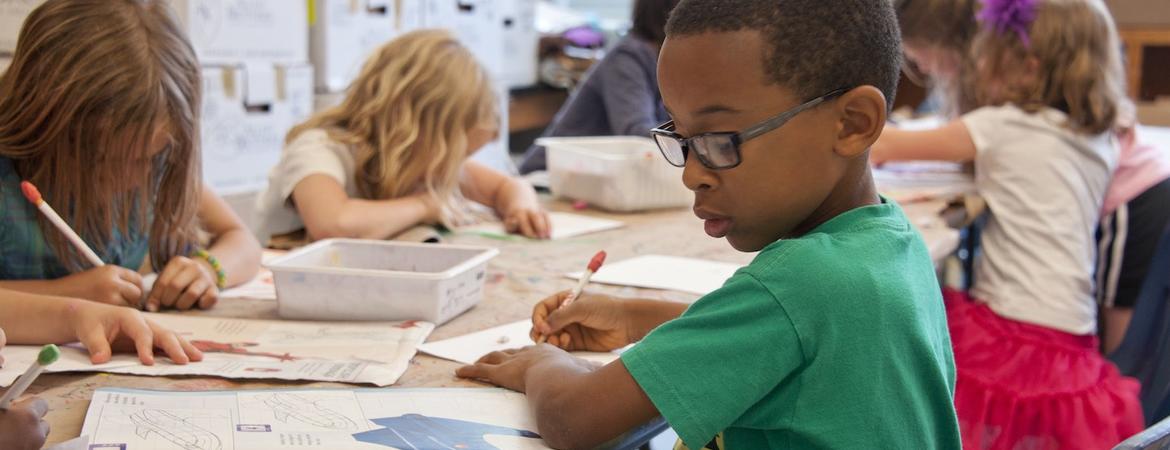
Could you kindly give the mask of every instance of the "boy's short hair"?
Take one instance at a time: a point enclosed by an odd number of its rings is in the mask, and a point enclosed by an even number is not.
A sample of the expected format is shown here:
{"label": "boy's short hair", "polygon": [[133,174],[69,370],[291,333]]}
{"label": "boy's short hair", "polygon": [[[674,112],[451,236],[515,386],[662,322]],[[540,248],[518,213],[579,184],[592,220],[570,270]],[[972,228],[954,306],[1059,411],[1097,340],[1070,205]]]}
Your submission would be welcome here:
{"label": "boy's short hair", "polygon": [[804,101],[837,89],[871,85],[881,90],[886,97],[888,107],[892,107],[900,75],[902,51],[897,20],[890,0],[682,0],[673,11],[666,29],[668,38],[709,32],[760,31],[765,41],[764,69],[772,81],[792,90]]}

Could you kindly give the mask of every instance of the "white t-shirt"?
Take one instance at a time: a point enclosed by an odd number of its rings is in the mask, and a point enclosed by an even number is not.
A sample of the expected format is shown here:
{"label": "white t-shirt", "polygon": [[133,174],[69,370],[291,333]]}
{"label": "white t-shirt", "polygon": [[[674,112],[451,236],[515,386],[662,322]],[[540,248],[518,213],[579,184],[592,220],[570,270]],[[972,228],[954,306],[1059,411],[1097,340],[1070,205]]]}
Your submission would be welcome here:
{"label": "white t-shirt", "polygon": [[1096,311],[1093,276],[1096,250],[1094,236],[1103,200],[1119,155],[1118,145],[1112,132],[1090,137],[1065,127],[1067,115],[1053,108],[1031,114],[1011,105],[982,108],[965,115],[961,119],[969,130],[977,151],[975,160],[976,188],[988,204],[990,216],[982,235],[982,252],[976,259],[972,296],[987,303],[997,314],[1010,319],[1039,325],[1078,335],[1096,333]]}
{"label": "white t-shirt", "polygon": [[330,176],[340,183],[350,197],[358,197],[355,179],[356,165],[353,152],[349,146],[332,140],[324,129],[312,129],[302,133],[291,142],[284,146],[280,162],[270,171],[268,188],[257,198],[256,213],[258,217],[258,237],[261,242],[268,242],[272,235],[287,233],[304,228],[304,223],[292,203],[291,195],[296,185],[309,176],[319,174]]}

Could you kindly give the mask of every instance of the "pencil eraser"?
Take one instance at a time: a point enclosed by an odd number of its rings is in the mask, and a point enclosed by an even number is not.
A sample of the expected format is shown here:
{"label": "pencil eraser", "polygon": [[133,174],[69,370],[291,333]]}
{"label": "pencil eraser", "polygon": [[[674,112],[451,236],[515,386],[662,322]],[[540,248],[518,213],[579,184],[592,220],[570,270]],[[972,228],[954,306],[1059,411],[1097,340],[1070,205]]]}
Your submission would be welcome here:
{"label": "pencil eraser", "polygon": [[57,361],[60,356],[60,350],[55,344],[49,344],[42,347],[42,348],[38,355],[37,363],[42,366],[46,366]]}
{"label": "pencil eraser", "polygon": [[588,266],[588,270],[592,272],[596,272],[600,268],[604,262],[607,256],[605,251],[599,251],[591,260]]}
{"label": "pencil eraser", "polygon": [[27,181],[21,181],[21,189],[23,194],[29,201],[35,205],[39,205],[42,201],[42,197],[38,189],[31,183]]}

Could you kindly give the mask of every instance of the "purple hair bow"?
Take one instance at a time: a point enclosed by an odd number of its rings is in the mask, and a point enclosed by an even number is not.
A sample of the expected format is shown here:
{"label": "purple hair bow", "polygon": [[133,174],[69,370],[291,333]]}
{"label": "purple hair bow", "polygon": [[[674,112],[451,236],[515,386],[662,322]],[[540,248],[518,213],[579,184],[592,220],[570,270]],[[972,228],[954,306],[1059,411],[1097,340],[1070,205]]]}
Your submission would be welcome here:
{"label": "purple hair bow", "polygon": [[1038,0],[983,0],[983,7],[976,18],[986,26],[993,27],[1000,34],[1015,32],[1026,47],[1030,47],[1029,28],[1036,18]]}

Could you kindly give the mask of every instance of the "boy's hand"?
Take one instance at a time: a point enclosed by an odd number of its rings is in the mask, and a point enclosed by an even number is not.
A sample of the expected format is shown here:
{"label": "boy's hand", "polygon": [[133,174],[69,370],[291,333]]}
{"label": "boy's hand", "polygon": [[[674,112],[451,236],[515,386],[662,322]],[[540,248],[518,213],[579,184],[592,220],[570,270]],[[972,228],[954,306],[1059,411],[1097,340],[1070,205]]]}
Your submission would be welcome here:
{"label": "boy's hand", "polygon": [[548,239],[551,235],[551,225],[549,217],[546,211],[538,205],[524,205],[514,207],[506,211],[503,220],[505,228],[508,233],[519,234],[529,238],[540,239]]}
{"label": "boy's hand", "polygon": [[211,265],[201,258],[191,258],[180,256],[176,256],[169,261],[152,288],[149,296],[146,301],[146,309],[153,312],[165,307],[186,310],[196,307],[203,309],[209,309],[217,303],[219,293],[216,274]]}
{"label": "boy's hand", "polygon": [[627,316],[623,310],[621,301],[609,296],[583,293],[580,297],[566,307],[560,307],[571,292],[563,291],[541,301],[533,309],[531,337],[536,342],[540,336],[547,336],[547,343],[568,351],[610,351],[624,347],[632,342]]}
{"label": "boy's hand", "polygon": [[30,397],[20,401],[13,403],[7,411],[0,411],[0,442],[5,450],[36,450],[41,449],[45,442],[49,433],[49,425],[43,418],[47,412],[48,406],[44,400],[36,397]]}
{"label": "boy's hand", "polygon": [[574,358],[563,350],[547,345],[537,345],[523,348],[492,352],[482,357],[474,364],[461,367],[456,371],[456,375],[463,378],[477,379],[518,392],[525,392],[526,377],[529,370],[533,365],[548,358],[565,358],[580,364],[592,364],[586,361]]}
{"label": "boy's hand", "polygon": [[101,267],[94,268],[67,276],[58,280],[70,289],[66,296],[75,297],[112,305],[137,307],[142,299],[143,285],[141,274],[116,265],[108,264]]}
{"label": "boy's hand", "polygon": [[162,349],[171,360],[178,364],[185,364],[192,361],[201,361],[204,355],[191,344],[173,332],[147,319],[138,310],[121,307],[116,307],[81,301],[74,301],[67,306],[66,319],[76,338],[89,350],[92,364],[108,363],[114,350],[136,351],[141,362],[146,365],[154,365],[154,348]]}

